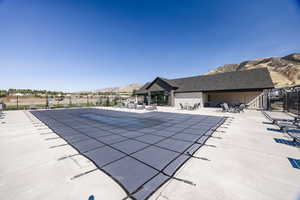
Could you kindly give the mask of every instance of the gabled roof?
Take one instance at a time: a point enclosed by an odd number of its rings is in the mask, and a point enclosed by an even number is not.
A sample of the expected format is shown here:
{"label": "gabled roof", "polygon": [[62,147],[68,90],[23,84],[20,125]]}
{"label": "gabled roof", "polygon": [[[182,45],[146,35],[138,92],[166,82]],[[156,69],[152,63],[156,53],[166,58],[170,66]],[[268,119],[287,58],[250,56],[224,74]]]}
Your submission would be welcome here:
{"label": "gabled roof", "polygon": [[163,83],[165,87],[174,88],[172,89],[176,89],[178,88],[173,86],[171,81],[167,79],[159,77],[158,77],[155,79],[150,83],[148,85],[145,89],[149,90],[155,83],[160,82],[162,85]]}
{"label": "gabled roof", "polygon": [[135,90],[135,94],[146,94],[148,92],[146,88],[150,85],[151,82],[148,82],[141,87],[141,88],[136,91]]}
{"label": "gabled roof", "polygon": [[[238,90],[265,89],[274,88],[274,86],[270,76],[269,71],[265,68],[258,68],[258,69],[230,72],[221,73],[210,75],[206,75],[174,79],[169,79],[159,78],[167,83],[171,86],[175,88],[175,92],[188,92],[203,91],[201,92],[210,91],[215,91]],[[137,90],[137,94],[141,94],[141,92],[147,93],[147,89],[151,87],[151,86],[158,78],[155,79],[155,80],[146,86],[145,84],[143,87],[144,91]]]}

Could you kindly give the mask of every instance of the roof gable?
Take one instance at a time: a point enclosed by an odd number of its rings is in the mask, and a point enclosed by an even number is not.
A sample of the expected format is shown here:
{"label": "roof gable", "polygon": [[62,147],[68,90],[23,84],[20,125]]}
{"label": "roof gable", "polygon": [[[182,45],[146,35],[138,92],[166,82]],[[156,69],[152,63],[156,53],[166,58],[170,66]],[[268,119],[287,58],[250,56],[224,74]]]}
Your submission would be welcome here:
{"label": "roof gable", "polygon": [[172,85],[171,84],[168,79],[157,77],[156,79],[149,84],[146,88],[147,90],[154,91],[165,91],[165,90],[169,91],[173,89],[177,89]]}

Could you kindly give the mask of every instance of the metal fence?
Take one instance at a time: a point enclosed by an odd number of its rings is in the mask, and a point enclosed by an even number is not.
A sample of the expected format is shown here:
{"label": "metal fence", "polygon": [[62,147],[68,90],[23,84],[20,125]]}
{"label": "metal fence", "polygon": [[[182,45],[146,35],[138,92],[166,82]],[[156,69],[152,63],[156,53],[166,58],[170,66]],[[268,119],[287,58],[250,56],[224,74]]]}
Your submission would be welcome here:
{"label": "metal fence", "polygon": [[283,107],[284,111],[286,111],[294,114],[299,116],[300,114],[300,91],[293,91],[289,92],[286,92],[283,101]]}
{"label": "metal fence", "polygon": [[288,112],[299,116],[300,114],[300,89],[299,87],[295,87],[293,88],[287,88],[277,89],[271,90],[268,96],[268,106],[269,110],[276,110]]}
{"label": "metal fence", "polygon": [[0,98],[0,104],[4,105],[2,109],[9,110],[19,110],[37,108],[50,108],[48,107],[54,108],[67,107],[90,106],[112,106],[117,104],[123,101],[128,98],[116,95],[98,96],[77,95],[75,96],[42,96],[44,97],[38,96],[8,96]]}

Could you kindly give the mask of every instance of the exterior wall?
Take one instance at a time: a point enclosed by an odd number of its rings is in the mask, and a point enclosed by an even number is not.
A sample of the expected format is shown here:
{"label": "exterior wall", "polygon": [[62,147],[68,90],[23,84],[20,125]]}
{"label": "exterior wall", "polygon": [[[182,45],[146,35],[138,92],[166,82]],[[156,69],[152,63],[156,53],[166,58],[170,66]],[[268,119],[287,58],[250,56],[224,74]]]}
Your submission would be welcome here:
{"label": "exterior wall", "polygon": [[174,106],[178,108],[180,108],[180,102],[183,105],[187,104],[188,105],[192,106],[197,103],[201,103],[200,107],[203,107],[203,93],[201,92],[191,92],[189,93],[175,93],[174,96]]}
{"label": "exterior wall", "polygon": [[175,95],[174,90],[171,90],[169,94],[169,106],[174,106],[175,102],[175,97],[174,99]]}
{"label": "exterior wall", "polygon": [[248,104],[260,95],[262,94],[262,91],[248,91],[246,92],[238,91],[236,92],[208,92],[206,93],[208,97],[207,98],[206,102],[208,102],[210,106],[216,106],[217,104],[225,102],[231,104],[241,103]]}

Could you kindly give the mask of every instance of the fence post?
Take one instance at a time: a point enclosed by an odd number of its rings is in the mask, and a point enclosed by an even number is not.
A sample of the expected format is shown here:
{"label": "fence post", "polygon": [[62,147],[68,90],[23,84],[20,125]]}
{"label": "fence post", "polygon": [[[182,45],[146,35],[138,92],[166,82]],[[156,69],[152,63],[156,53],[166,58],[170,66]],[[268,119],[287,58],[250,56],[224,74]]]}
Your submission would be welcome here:
{"label": "fence post", "polygon": [[298,99],[297,97],[298,101],[297,104],[298,116],[300,116],[300,104],[299,106],[300,102],[300,97],[299,99],[300,93],[300,89],[298,92],[297,90],[297,95]]}
{"label": "fence post", "polygon": [[46,96],[46,105],[45,103],[46,106],[44,107],[49,108],[49,101],[47,93]]}
{"label": "fence post", "polygon": [[285,105],[285,111],[289,112],[289,111],[288,107],[289,109],[288,101],[288,92],[285,93],[285,97],[286,105],[285,103],[286,107]]}

